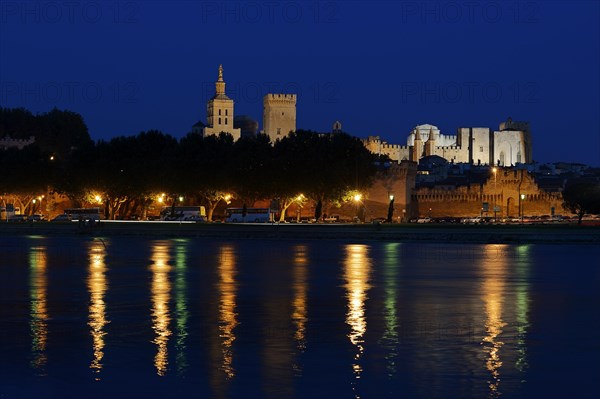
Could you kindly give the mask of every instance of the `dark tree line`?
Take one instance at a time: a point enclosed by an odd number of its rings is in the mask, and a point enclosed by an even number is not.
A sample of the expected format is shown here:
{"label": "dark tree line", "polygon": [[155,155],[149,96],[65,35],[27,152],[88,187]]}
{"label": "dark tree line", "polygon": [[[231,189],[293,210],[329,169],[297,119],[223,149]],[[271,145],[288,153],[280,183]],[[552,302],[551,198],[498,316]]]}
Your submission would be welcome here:
{"label": "dark tree line", "polygon": [[563,192],[563,206],[570,211],[578,216],[578,224],[582,223],[583,216],[586,214],[596,214],[600,213],[600,182],[596,181],[587,181],[583,179],[571,181],[567,184]]}
{"label": "dark tree line", "polygon": [[277,200],[282,219],[288,207],[295,202],[302,206],[307,200],[314,200],[319,214],[325,202],[340,201],[349,190],[363,190],[369,187],[376,172],[377,157],[364,148],[360,140],[343,133],[324,134],[308,131],[298,131],[272,144],[266,135],[242,138],[234,142],[229,134],[204,137],[192,132],[179,140],[159,131],[142,132],[135,136],[123,136],[95,143],[89,139],[83,120],[76,114],[55,110],[43,116],[33,116],[28,111],[0,109],[0,131],[15,138],[40,117],[51,120],[55,131],[47,141],[41,140],[21,150],[11,149],[0,152],[0,167],[4,177],[0,181],[0,193],[19,193],[26,202],[38,193],[50,190],[66,195],[77,205],[93,203],[95,195],[101,197],[108,218],[137,214],[145,217],[149,207],[161,193],[165,193],[165,203],[173,204],[179,196],[184,196],[189,203],[206,205],[209,221],[218,203],[232,195],[249,207],[257,200]]}
{"label": "dark tree line", "polygon": [[365,149],[360,140],[345,134],[325,135],[300,130],[272,144],[266,135],[239,139],[235,143],[229,134],[204,137],[192,132],[178,141],[170,136],[157,131],[148,131],[129,137],[118,137],[108,141],[100,141],[94,146],[83,147],[74,153],[64,167],[55,188],[76,200],[85,201],[93,193],[100,193],[105,200],[109,218],[130,213],[145,215],[148,206],[163,192],[172,204],[178,197],[193,198],[192,202],[206,205],[210,221],[217,204],[231,194],[250,206],[257,200],[272,199],[278,200],[282,219],[286,210],[294,201],[303,202],[309,198],[317,201],[337,201],[349,190],[368,188],[376,171],[375,157]]}
{"label": "dark tree line", "polygon": [[57,158],[67,158],[73,149],[92,143],[87,127],[81,115],[67,110],[54,109],[46,113],[35,115],[23,108],[0,108],[0,138],[9,136],[14,139],[28,139],[32,136],[42,152],[51,154]]}

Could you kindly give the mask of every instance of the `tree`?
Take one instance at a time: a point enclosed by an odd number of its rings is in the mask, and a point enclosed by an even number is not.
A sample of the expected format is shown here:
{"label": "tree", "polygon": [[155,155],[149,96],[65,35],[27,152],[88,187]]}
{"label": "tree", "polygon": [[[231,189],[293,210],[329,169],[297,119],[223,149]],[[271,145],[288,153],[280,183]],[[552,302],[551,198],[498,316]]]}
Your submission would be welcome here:
{"label": "tree", "polygon": [[574,182],[568,183],[563,192],[563,206],[578,216],[578,224],[581,224],[583,216],[586,214],[591,213],[595,214],[600,213],[600,183],[596,182],[576,181]]}
{"label": "tree", "polygon": [[34,210],[34,204],[38,198],[47,193],[52,180],[52,164],[47,155],[43,153],[38,145],[34,144],[25,147],[20,150],[16,148],[11,148],[0,151],[0,172],[2,175],[0,182],[0,193],[12,197],[13,203],[19,205],[23,214],[31,214]]}

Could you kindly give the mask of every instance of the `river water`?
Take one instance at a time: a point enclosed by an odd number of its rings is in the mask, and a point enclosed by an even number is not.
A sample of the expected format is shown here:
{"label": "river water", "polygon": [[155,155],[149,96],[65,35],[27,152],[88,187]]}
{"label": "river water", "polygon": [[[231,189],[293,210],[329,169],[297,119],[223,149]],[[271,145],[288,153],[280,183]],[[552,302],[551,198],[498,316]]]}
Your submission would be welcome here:
{"label": "river water", "polygon": [[591,397],[598,393],[596,381],[600,372],[600,247],[591,245],[508,245],[322,241],[173,239],[160,240],[138,237],[2,237],[0,244],[0,398],[244,398],[557,397]]}

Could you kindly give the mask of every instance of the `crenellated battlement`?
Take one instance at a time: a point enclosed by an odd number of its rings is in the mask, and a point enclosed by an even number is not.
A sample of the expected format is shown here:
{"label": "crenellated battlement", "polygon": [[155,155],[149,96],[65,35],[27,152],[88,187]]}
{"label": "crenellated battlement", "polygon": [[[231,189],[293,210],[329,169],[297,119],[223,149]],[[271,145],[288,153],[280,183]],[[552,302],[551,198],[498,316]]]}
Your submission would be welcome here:
{"label": "crenellated battlement", "polygon": [[272,103],[285,104],[295,105],[297,101],[297,95],[295,94],[286,94],[270,93],[265,96],[264,97],[264,102]]}

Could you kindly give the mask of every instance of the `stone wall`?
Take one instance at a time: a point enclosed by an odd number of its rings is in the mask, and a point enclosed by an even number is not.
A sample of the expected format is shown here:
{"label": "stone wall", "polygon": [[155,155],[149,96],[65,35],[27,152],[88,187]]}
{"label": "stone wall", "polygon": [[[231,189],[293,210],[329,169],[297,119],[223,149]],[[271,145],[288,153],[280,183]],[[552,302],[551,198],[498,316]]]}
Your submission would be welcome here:
{"label": "stone wall", "polygon": [[[442,217],[446,216],[457,217],[470,217],[479,215],[488,216],[494,216],[494,206],[498,207],[497,217],[519,217],[521,208],[525,216],[533,216],[550,215],[553,207],[556,214],[571,214],[562,207],[562,196],[558,193],[548,193],[539,188],[530,174],[524,170],[515,170],[507,168],[498,170],[495,177],[492,171],[489,178],[484,184],[459,187],[455,189],[423,188],[416,190],[412,197],[415,213],[412,217],[421,216]],[[488,206],[488,212],[482,211],[485,202]],[[521,194],[525,196],[521,201]]]}

